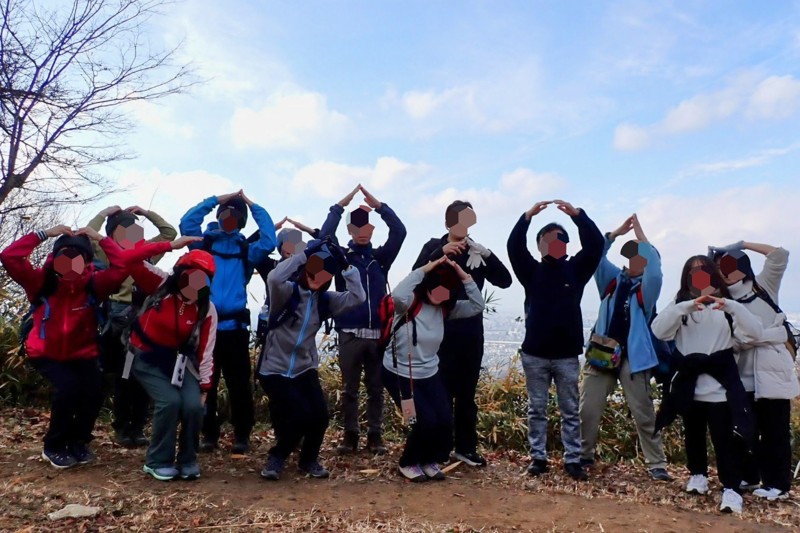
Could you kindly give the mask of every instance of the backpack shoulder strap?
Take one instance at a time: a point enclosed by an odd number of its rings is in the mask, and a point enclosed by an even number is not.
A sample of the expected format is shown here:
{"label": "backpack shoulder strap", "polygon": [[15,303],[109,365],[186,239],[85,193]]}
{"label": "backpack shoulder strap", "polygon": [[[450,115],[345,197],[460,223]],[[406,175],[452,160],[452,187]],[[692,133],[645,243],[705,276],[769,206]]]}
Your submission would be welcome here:
{"label": "backpack shoulder strap", "polygon": [[269,325],[269,331],[279,326],[288,320],[291,315],[292,315],[299,304],[300,297],[299,290],[299,284],[294,280],[292,283],[293,287],[291,296],[282,309],[274,312],[271,309],[268,321]]}
{"label": "backpack shoulder strap", "polygon": [[601,298],[601,301],[615,292],[617,285],[617,280],[615,276],[609,283],[606,288]]}

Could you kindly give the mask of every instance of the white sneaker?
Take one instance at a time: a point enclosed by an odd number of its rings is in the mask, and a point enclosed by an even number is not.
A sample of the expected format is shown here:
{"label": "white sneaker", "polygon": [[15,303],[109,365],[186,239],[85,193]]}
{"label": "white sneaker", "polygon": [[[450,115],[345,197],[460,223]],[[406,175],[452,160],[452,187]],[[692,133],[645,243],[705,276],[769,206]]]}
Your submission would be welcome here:
{"label": "white sneaker", "polygon": [[734,513],[741,514],[743,500],[742,496],[732,489],[726,489],[723,491],[720,509],[721,512]]}
{"label": "white sneaker", "polygon": [[744,491],[751,492],[759,488],[761,486],[758,484],[750,484],[746,481],[742,480],[739,487],[741,491]]}
{"label": "white sneaker", "polygon": [[423,472],[427,478],[437,480],[442,480],[446,479],[445,474],[440,470],[439,466],[435,463],[431,463],[420,466]]}
{"label": "white sneaker", "polygon": [[427,476],[420,467],[419,465],[404,466],[406,467],[400,466],[398,467],[401,474],[408,479],[413,482],[419,482],[427,480]]}
{"label": "white sneaker", "polygon": [[788,499],[790,493],[774,488],[760,488],[753,491],[754,496],[761,498],[767,499],[769,501],[783,500]]}
{"label": "white sneaker", "polygon": [[707,476],[703,475],[692,475],[686,487],[686,492],[698,494],[703,495],[707,494],[708,490],[708,480]]}

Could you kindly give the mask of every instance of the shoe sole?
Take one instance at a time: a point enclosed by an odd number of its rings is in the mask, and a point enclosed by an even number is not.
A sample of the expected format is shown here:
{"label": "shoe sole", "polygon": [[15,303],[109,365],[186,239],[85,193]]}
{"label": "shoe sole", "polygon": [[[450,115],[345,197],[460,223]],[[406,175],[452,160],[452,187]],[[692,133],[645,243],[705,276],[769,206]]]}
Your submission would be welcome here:
{"label": "shoe sole", "polygon": [[55,463],[43,452],[42,451],[41,457],[45,460],[49,462],[54,468],[61,470],[63,470],[77,466],[79,463],[75,463],[68,465],[59,465]]}
{"label": "shoe sole", "polygon": [[774,497],[763,496],[755,495],[754,496],[760,499],[772,502],[777,501],[783,501],[788,499],[789,495],[787,494],[785,495],[781,495]]}
{"label": "shoe sole", "polygon": [[180,475],[180,479],[183,480],[187,481],[191,481],[199,479],[201,477],[200,473],[195,475]]}
{"label": "shoe sole", "polygon": [[259,474],[263,479],[271,481],[277,481],[280,479],[280,475],[276,473],[272,473],[264,474],[263,472]]}
{"label": "shoe sole", "polygon": [[484,467],[487,465],[484,463],[480,463],[473,461],[462,455],[456,452],[457,453],[453,453],[453,458],[469,466],[476,467]]}
{"label": "shoe sole", "polygon": [[316,475],[309,472],[303,470],[299,470],[300,473],[315,479],[326,479],[330,477],[330,473]]}
{"label": "shoe sole", "polygon": [[725,506],[727,507],[722,507],[720,508],[720,512],[728,514],[734,513],[737,514],[741,514],[742,510],[736,510],[730,507]]}
{"label": "shoe sole", "polygon": [[698,489],[688,489],[687,488],[686,493],[691,494],[702,495],[706,495],[708,492],[708,490],[704,491],[702,491]]}
{"label": "shoe sole", "polygon": [[142,471],[144,472],[152,477],[157,480],[162,481],[170,481],[174,480],[176,476],[168,477],[169,476],[164,476],[157,474],[154,470],[144,466]]}

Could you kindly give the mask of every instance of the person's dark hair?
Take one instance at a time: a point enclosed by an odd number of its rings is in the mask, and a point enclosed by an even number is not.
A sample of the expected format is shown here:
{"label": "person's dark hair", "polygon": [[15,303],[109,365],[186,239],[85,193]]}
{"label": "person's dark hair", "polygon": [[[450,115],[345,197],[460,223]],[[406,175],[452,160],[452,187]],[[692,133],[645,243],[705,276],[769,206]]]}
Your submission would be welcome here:
{"label": "person's dark hair", "polygon": [[552,221],[540,229],[537,233],[536,237],[536,241],[537,245],[538,245],[543,235],[552,231],[557,230],[564,234],[567,239],[567,243],[569,236],[565,228],[561,225]]}
{"label": "person's dark hair", "polygon": [[681,273],[680,286],[676,296],[676,303],[692,300],[696,298],[691,292],[689,277],[689,273],[696,262],[701,264],[699,266],[710,274],[711,285],[717,289],[717,293],[719,297],[730,298],[730,293],[715,263],[706,255],[696,255],[689,258],[684,265]]}
{"label": "person's dark hair", "polygon": [[[306,270],[305,266],[300,267],[295,275],[295,279],[296,279],[299,286],[306,290],[311,290],[308,284],[307,278],[307,274]],[[315,291],[319,292],[327,292],[332,284],[333,278],[332,278]]]}
{"label": "person's dark hair", "polygon": [[468,201],[456,200],[446,207],[445,216],[446,227],[450,228],[458,223],[458,214],[465,209],[469,208],[473,208],[472,204]]}
{"label": "person's dark hair", "polygon": [[439,305],[443,307],[449,311],[453,309],[457,301],[458,287],[462,284],[455,270],[449,264],[442,264],[426,274],[422,281],[415,287],[413,291],[416,298],[425,303],[432,305],[428,297],[428,292],[439,286],[443,286],[449,289],[450,293],[450,297]]}
{"label": "person's dark hair", "polygon": [[719,270],[721,260],[724,256],[729,255],[736,258],[738,267],[745,274],[744,281],[755,281],[755,276],[749,256],[742,250],[734,250],[730,252],[722,252],[716,251],[713,255],[713,262]]}

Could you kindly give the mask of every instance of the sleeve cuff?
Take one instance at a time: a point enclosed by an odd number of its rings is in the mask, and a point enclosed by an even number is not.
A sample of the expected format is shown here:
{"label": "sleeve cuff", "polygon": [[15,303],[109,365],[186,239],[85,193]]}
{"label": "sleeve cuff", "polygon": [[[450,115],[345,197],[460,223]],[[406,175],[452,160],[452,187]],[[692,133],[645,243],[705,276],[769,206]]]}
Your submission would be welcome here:
{"label": "sleeve cuff", "polygon": [[45,231],[44,230],[40,230],[35,232],[36,235],[39,239],[42,242],[48,239],[48,237]]}

